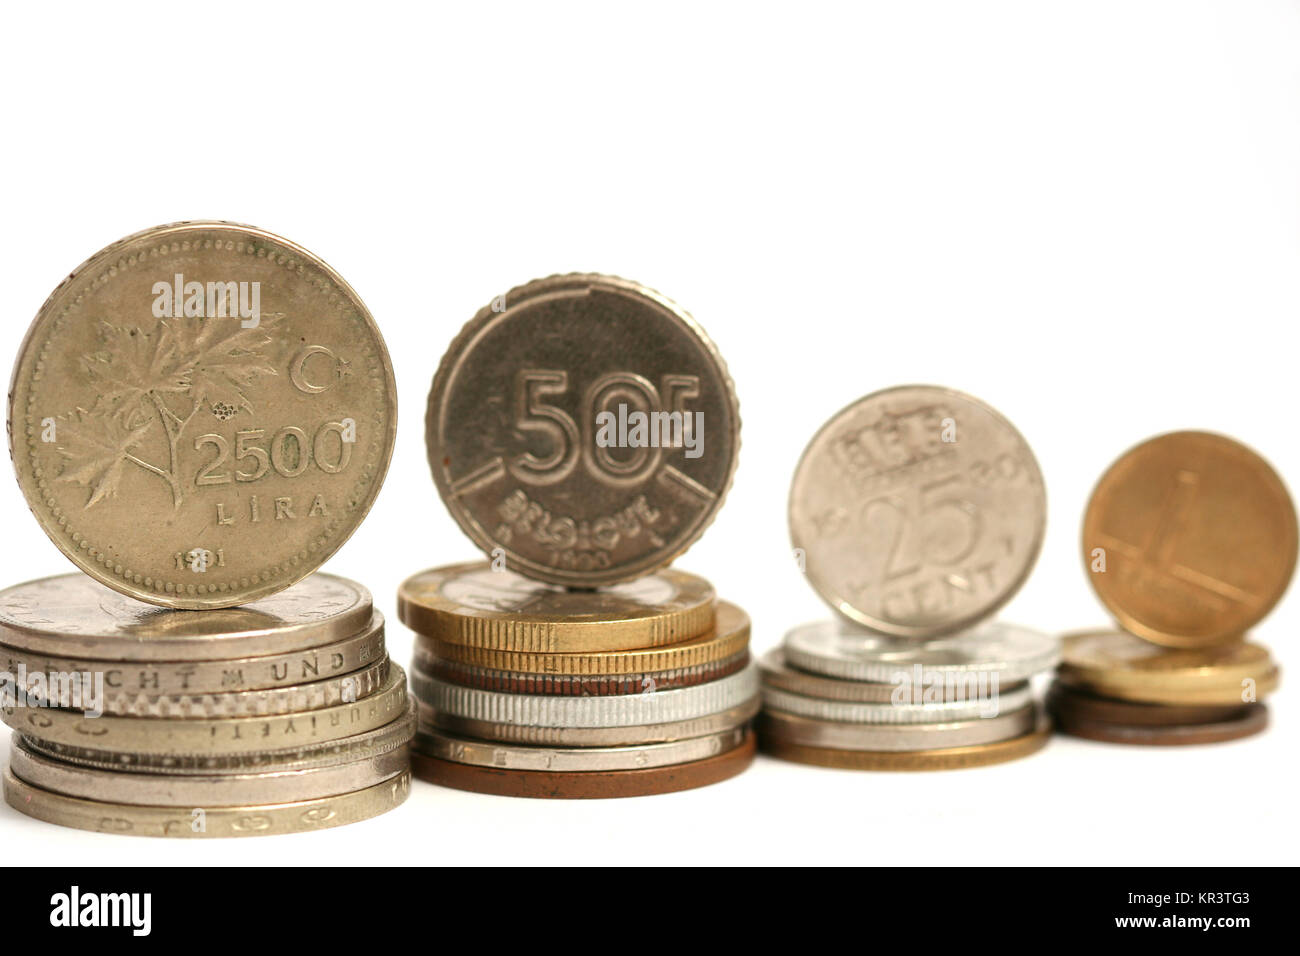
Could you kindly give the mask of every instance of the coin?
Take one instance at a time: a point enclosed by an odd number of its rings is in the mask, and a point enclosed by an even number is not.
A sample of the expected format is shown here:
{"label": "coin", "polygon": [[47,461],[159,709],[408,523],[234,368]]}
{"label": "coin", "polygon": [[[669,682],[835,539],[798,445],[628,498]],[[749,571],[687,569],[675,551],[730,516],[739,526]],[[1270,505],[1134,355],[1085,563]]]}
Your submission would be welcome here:
{"label": "coin", "polygon": [[[871,682],[822,676],[806,672],[789,666],[784,651],[777,647],[758,659],[763,684],[794,694],[827,700],[860,703],[885,704],[890,702],[900,684]],[[935,685],[934,692],[937,700],[950,701],[961,700],[971,689],[962,681],[953,681]],[[1019,689],[1023,682],[1009,684],[999,690]]]}
{"label": "coin", "polygon": [[166,775],[90,768],[52,759],[27,746],[18,734],[10,752],[10,770],[23,782],[47,791],[83,799],[137,805],[179,807],[185,808],[295,802],[323,798],[372,786],[409,769],[409,752],[404,748],[350,763],[314,769],[214,775]]}
{"label": "coin", "polygon": [[374,613],[370,592],[354,581],[319,572],[280,592],[241,607],[200,612],[159,609],[127,598],[77,573],[35,580],[0,591],[0,643],[22,651],[119,663],[149,661],[178,662],[220,661],[246,656],[275,655],[317,648],[355,635],[370,624]]}
{"label": "coin", "polygon": [[1105,473],[1094,490],[1084,520],[1083,549],[1090,580],[1099,597],[1125,629],[1151,641],[1173,647],[1199,647],[1234,640],[1263,618],[1284,593],[1296,567],[1298,534],[1295,508],[1280,478],[1261,457],[1229,437],[1188,430],[1155,437],[1128,451]]}
{"label": "coin", "polygon": [[1150,703],[1184,705],[1241,705],[1272,692],[1279,682],[1279,672],[1266,648],[1247,642],[1198,649],[1176,650],[1157,647],[1133,635],[1117,631],[1100,631],[1068,635],[1063,638],[1063,661],[1057,677],[1062,683],[1083,687],[1103,696]]}
{"label": "coin", "polygon": [[577,696],[612,696],[653,692],[697,685],[726,677],[744,668],[749,662],[749,652],[744,651],[716,663],[675,670],[615,676],[586,676],[552,675],[490,670],[445,661],[417,653],[413,660],[413,667],[445,682],[489,691],[536,695]]}
{"label": "coin", "polygon": [[94,801],[54,793],[28,784],[6,769],[4,776],[4,797],[11,806],[28,816],[65,827],[126,835],[185,838],[207,838],[249,836],[304,832],[350,824],[382,814],[401,804],[409,794],[410,774],[404,771],[380,783],[361,790],[320,799],[278,804],[229,807],[200,807],[184,809]]}
{"label": "coin", "polygon": [[915,723],[928,724],[952,722],[994,716],[1024,707],[1031,701],[1031,689],[1026,683],[1004,690],[979,691],[952,701],[938,700],[929,701],[923,688],[895,688],[900,694],[900,702],[878,703],[861,703],[838,700],[825,700],[788,692],[769,685],[762,687],[764,707],[818,720],[852,723],[893,724]]}
{"label": "coin", "polygon": [[309,575],[342,545],[367,513],[384,478],[395,439],[396,392],[387,349],[368,311],[350,287],[322,261],[293,243],[253,227],[221,222],[185,222],[148,229],[112,244],[75,269],[42,306],[21,347],[10,387],[9,443],[20,485],[38,522],[65,555],[91,577],[133,598],[166,607],[200,609],[236,606],[272,594]]}
{"label": "coin", "polygon": [[770,735],[790,744],[849,750],[909,752],[988,744],[1020,736],[1033,730],[1037,720],[1035,708],[1031,704],[991,717],[930,724],[873,724],[821,721],[769,709],[764,710],[757,721],[760,736]]}
{"label": "coin", "polygon": [[980,677],[1006,685],[1015,683],[1056,666],[1060,658],[1060,643],[1055,637],[997,620],[984,622],[967,631],[923,643],[871,634],[834,619],[802,625],[787,633],[783,646],[785,659],[796,668],[845,680],[897,684],[901,679],[927,685],[961,684]]}
{"label": "coin", "polygon": [[672,644],[704,633],[712,626],[716,596],[711,585],[702,578],[668,568],[634,581],[595,591],[573,591],[534,581],[509,571],[494,571],[488,563],[475,562],[424,571],[403,581],[398,594],[398,617],[415,632],[444,641],[492,650],[540,654],[624,650]]}
{"label": "coin", "polygon": [[12,728],[45,741],[52,741],[93,750],[142,754],[222,754],[281,749],[334,740],[378,728],[399,717],[406,710],[406,675],[400,667],[391,663],[387,680],[380,690],[365,699],[298,713],[262,716],[211,718],[146,718],[103,716],[91,717],[75,711],[35,707],[0,706],[0,719]]}
{"label": "coin", "polygon": [[1095,722],[1147,726],[1210,724],[1232,719],[1254,704],[1243,704],[1224,706],[1184,706],[1168,704],[1152,704],[1119,700],[1099,696],[1054,680],[1047,696],[1048,709],[1060,720],[1069,716]]}
{"label": "coin", "polygon": [[122,696],[145,695],[152,699],[161,695],[195,695],[269,689],[357,671],[386,657],[383,616],[374,611],[369,628],[333,644],[286,653],[217,661],[144,661],[123,663],[46,655],[0,646],[0,668],[12,675],[38,672],[64,674],[91,672],[104,674],[104,685],[111,693]]}
{"label": "coin", "polygon": [[419,705],[419,731],[445,730],[457,735],[508,743],[568,747],[599,747],[638,746],[704,736],[724,731],[746,723],[760,711],[760,698],[756,696],[734,707],[698,718],[653,724],[598,728],[540,727],[476,720],[436,711],[423,704]]}
{"label": "coin", "polygon": [[963,769],[990,765],[1018,759],[1035,753],[1046,745],[1051,735],[1051,723],[1043,717],[1033,731],[1014,738],[987,744],[922,751],[880,752],[818,747],[789,743],[776,736],[763,736],[761,742],[763,751],[774,757],[800,763],[840,769],[891,771],[921,771]]}
{"label": "coin", "polygon": [[1062,714],[1058,718],[1058,726],[1062,732],[1074,736],[1105,742],[1160,746],[1194,745],[1231,741],[1254,735],[1264,731],[1268,724],[1268,711],[1266,705],[1257,703],[1244,708],[1234,716],[1214,722],[1179,725],[1124,724],[1091,720],[1079,716]]}
{"label": "coin", "polygon": [[797,466],[789,499],[790,531],[810,583],[833,608],[856,623],[896,637],[926,639],[966,628],[1003,605],[1025,580],[1041,548],[1046,516],[1045,491],[1039,467],[1026,441],[1006,419],[976,398],[945,388],[912,384],[876,392],[839,411],[812,439]]}
{"label": "coin", "polygon": [[606,276],[576,274],[536,280],[495,299],[462,329],[444,356],[432,383],[425,422],[428,454],[437,488],[460,527],[484,552],[502,555],[510,569],[550,584],[591,588],[636,579],[667,565],[697,539],[712,520],[731,484],[739,448],[739,411],[732,383],[717,349],[691,317],[664,297],[634,282]]}
{"label": "coin", "polygon": [[591,676],[610,676],[656,672],[709,665],[747,650],[750,637],[750,619],[742,609],[725,601],[718,601],[715,606],[713,626],[699,637],[664,646],[614,651],[595,651],[580,653],[528,653],[503,651],[447,642],[417,634],[417,653],[460,664],[493,670],[543,674]]}
{"label": "coin", "polygon": [[565,697],[498,693],[473,689],[441,681],[417,670],[411,672],[412,695],[436,711],[478,721],[560,728],[609,728],[690,720],[735,707],[757,695],[759,683],[757,666],[752,664],[735,674],[716,681],[689,687],[623,696],[595,697]]}
{"label": "coin", "polygon": [[412,752],[412,773],[420,779],[443,786],[482,793],[521,797],[573,799],[626,797],[666,793],[695,788],[723,781],[744,771],[752,762],[755,751],[754,737],[751,731],[740,746],[706,759],[663,767],[632,770],[588,772],[552,772],[502,769],[467,765]]}
{"label": "coin", "polygon": [[750,735],[749,727],[742,725],[711,735],[648,745],[599,748],[548,748],[511,745],[454,736],[435,730],[418,734],[413,745],[420,753],[443,760],[469,765],[528,771],[568,772],[595,772],[628,770],[675,765],[705,759],[741,746]]}
{"label": "coin", "polygon": [[394,720],[378,727],[333,740],[316,740],[284,748],[253,750],[238,753],[160,754],[104,750],[40,739],[27,734],[21,735],[25,745],[36,752],[63,762],[96,769],[138,772],[144,774],[197,774],[305,771],[374,759],[394,750],[406,748],[415,733],[417,717],[416,702],[408,699],[407,708]]}

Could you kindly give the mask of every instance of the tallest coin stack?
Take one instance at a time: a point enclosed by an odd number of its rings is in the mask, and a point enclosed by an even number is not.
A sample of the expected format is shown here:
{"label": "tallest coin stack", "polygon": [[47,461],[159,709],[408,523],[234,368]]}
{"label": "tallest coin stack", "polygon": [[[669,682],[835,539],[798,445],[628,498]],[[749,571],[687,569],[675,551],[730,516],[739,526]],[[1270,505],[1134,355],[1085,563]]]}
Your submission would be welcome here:
{"label": "tallest coin stack", "polygon": [[416,775],[446,786],[505,795],[573,798],[641,795],[695,787],[734,776],[748,766],[755,750],[750,721],[758,708],[756,668],[748,658],[749,620],[740,608],[717,599],[707,580],[664,567],[698,538],[717,511],[733,477],[739,444],[738,408],[729,375],[715,348],[691,317],[649,288],[607,276],[569,275],[535,281],[499,297],[470,321],[451,345],[434,378],[426,421],[429,457],[436,483],[455,520],[492,560],[431,570],[410,577],[399,590],[399,614],[418,635],[411,683],[421,711],[413,764]]}
{"label": "tallest coin stack", "polygon": [[0,714],[17,732],[4,787],[7,801],[27,815],[66,825],[122,833],[174,836],[236,836],[319,829],[381,813],[406,797],[414,717],[406,701],[405,675],[384,652],[383,623],[365,587],[314,571],[346,541],[370,508],[386,473],[395,437],[395,389],[386,347],[364,304],[340,277],[310,252],[261,230],[222,222],[190,222],[148,229],[105,248],[73,272],[42,306],[20,350],[10,390],[9,433],[17,477],[35,517],[60,550],[84,572],[17,585],[0,593]]}

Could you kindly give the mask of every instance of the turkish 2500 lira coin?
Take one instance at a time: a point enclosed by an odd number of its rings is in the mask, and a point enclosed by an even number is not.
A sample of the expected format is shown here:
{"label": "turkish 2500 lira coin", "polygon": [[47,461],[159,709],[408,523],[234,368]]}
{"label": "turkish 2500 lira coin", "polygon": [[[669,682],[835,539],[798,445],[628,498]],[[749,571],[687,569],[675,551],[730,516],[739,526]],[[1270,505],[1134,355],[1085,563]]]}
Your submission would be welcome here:
{"label": "turkish 2500 lira coin", "polygon": [[813,438],[796,468],[789,504],[791,534],[811,584],[836,610],[857,623],[896,637],[927,639],[972,625],[1004,604],[1026,578],[1038,554],[1044,533],[1046,504],[1042,474],[1025,439],[1004,417],[977,399],[953,390],[932,386],[904,386],[870,394],[837,413]]}
{"label": "turkish 2500 lira coin", "polygon": [[281,590],[311,573],[343,544],[367,512],[385,476],[395,437],[396,393],[387,349],[367,309],[346,283],[323,262],[294,244],[253,227],[218,222],[185,222],[154,228],[121,240],[90,258],[58,287],[40,310],[22,346],[10,387],[9,444],[20,484],[42,528],[69,558],[92,577],[132,597],[158,605],[193,609],[235,606]]}
{"label": "turkish 2500 lira coin", "polygon": [[426,419],[428,453],[436,484],[456,520],[481,549],[504,559],[511,570],[555,585],[593,588],[639,577],[668,564],[698,538],[717,512],[734,474],[739,442],[738,406],[726,367],[711,341],[689,315],[661,296],[631,281],[596,275],[565,275],[535,281],[497,298],[470,321],[452,343],[434,377]]}

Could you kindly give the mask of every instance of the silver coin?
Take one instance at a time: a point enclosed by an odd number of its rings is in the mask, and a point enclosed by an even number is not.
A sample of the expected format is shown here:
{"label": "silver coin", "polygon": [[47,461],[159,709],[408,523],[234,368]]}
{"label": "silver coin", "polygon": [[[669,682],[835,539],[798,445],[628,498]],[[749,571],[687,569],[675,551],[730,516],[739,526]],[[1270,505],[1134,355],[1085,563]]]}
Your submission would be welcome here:
{"label": "silver coin", "polygon": [[779,738],[782,742],[813,747],[880,752],[907,752],[983,745],[1013,738],[1032,731],[1036,722],[1036,709],[1032,704],[991,717],[938,723],[908,724],[873,724],[824,721],[766,709],[759,719],[760,732]]}
{"label": "silver coin", "polygon": [[777,710],[820,720],[853,723],[899,724],[904,723],[939,723],[992,717],[1027,705],[1031,699],[1031,688],[1022,684],[1018,689],[997,692],[964,700],[927,702],[922,688],[899,687],[900,699],[906,698],[908,702],[875,704],[824,700],[791,693],[768,686],[763,686],[762,695],[765,710]]}
{"label": "silver coin", "polygon": [[582,728],[602,728],[683,721],[730,709],[757,695],[759,682],[757,665],[752,663],[734,675],[691,687],[638,694],[603,697],[566,697],[514,694],[480,690],[439,680],[422,671],[413,670],[411,676],[412,694],[435,710],[474,720],[545,727]]}
{"label": "silver coin", "polygon": [[[898,684],[832,677],[797,669],[788,665],[784,651],[778,648],[770,651],[758,660],[764,685],[808,697],[860,703],[890,703]],[[943,680],[931,684],[940,695],[939,699],[951,701],[963,699],[971,688],[971,682],[966,680]],[[1006,691],[1018,688],[1023,682],[999,683],[999,691]],[[973,687],[978,690],[978,674]],[[915,675],[909,671],[908,675],[911,679]]]}
{"label": "silver coin", "polygon": [[923,643],[873,634],[835,619],[800,625],[787,633],[783,643],[785,661],[793,667],[834,678],[896,685],[901,681],[929,684],[945,684],[960,679],[985,677],[991,682],[995,677],[1002,688],[1056,667],[1061,658],[1061,643],[1057,637],[997,620],[985,622],[969,630]]}
{"label": "silver coin", "polygon": [[435,711],[423,704],[419,705],[419,731],[426,732],[433,730],[446,730],[458,735],[502,742],[565,747],[597,747],[638,746],[710,735],[746,725],[760,710],[760,697],[756,696],[735,707],[695,719],[647,725],[601,728],[573,728],[539,727],[473,720]]}
{"label": "silver coin", "polygon": [[739,726],[710,735],[648,745],[614,747],[552,748],[509,745],[454,736],[438,730],[423,731],[416,736],[413,747],[424,754],[457,763],[511,770],[555,772],[606,772],[655,768],[702,760],[732,750],[744,741],[748,730],[746,726]]}
{"label": "silver coin", "polygon": [[989,615],[1008,600],[1026,578],[1041,548],[1046,516],[1045,490],[1038,465],[1026,441],[1004,417],[973,397],[942,387],[916,385],[893,388],[871,394],[840,411],[814,436],[798,464],[789,499],[790,531],[811,585],[837,611],[856,623],[896,637],[924,639],[959,630]]}
{"label": "silver coin", "polygon": [[10,753],[10,769],[20,780],[49,791],[89,800],[138,805],[195,808],[287,803],[323,798],[366,788],[410,769],[409,750],[404,747],[338,766],[230,774],[188,775],[147,774],[85,767],[44,756],[20,739],[15,741]]}

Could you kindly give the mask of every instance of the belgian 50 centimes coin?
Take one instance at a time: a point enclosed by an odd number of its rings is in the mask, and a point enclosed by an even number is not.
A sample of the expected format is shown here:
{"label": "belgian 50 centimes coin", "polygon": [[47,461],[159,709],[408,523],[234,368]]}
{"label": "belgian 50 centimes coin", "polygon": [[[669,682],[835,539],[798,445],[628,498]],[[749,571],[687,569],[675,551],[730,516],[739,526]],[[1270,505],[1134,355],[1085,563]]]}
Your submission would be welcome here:
{"label": "belgian 50 centimes coin", "polygon": [[480,311],[452,342],[433,380],[426,418],[428,455],[437,487],[459,525],[484,552],[501,551],[512,570],[552,584],[589,588],[635,579],[668,564],[700,536],[715,515],[731,483],[739,448],[739,410],[732,383],[718,350],[692,318],[663,296],[632,281],[579,273],[542,279],[512,290]]}
{"label": "belgian 50 centimes coin", "polygon": [[200,609],[241,605],[283,589],[311,573],[344,543],[368,511],[384,478],[395,439],[396,393],[387,349],[367,309],[350,287],[320,259],[293,243],[253,227],[221,222],[184,222],[149,229],[112,244],[73,271],[42,306],[20,350],[10,389],[9,444],[20,484],[40,525],[66,556],[94,579],[139,600],[170,607]]}
{"label": "belgian 50 centimes coin", "polygon": [[811,584],[832,607],[856,623],[896,637],[926,639],[962,629],[983,618],[1005,603],[1025,580],[1040,550],[1045,524],[1045,489],[1037,461],[1021,434],[997,412],[975,398],[947,388],[914,384],[872,393],[840,411],[812,438],[796,469],[789,501],[790,530]]}
{"label": "belgian 50 centimes coin", "polygon": [[228,662],[232,677],[239,663],[234,658],[282,654],[330,645],[375,627],[382,633],[383,619],[373,610],[371,593],[357,582],[318,572],[284,590],[240,607],[199,612],[164,609],[139,603],[105,587],[86,576],[73,573],[33,581],[0,590],[0,644],[13,649],[64,658],[84,658],[118,664],[125,662]]}
{"label": "belgian 50 centimes coin", "polygon": [[1188,431],[1157,436],[1128,451],[1105,473],[1094,490],[1085,515],[1082,549],[1090,580],[1099,597],[1126,630],[1156,643],[1174,647],[1198,647],[1234,640],[1263,618],[1283,595],[1297,565],[1297,512],[1279,476],[1260,456],[1234,440],[1216,434]]}

